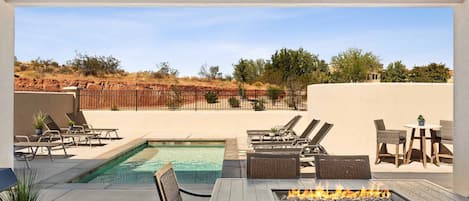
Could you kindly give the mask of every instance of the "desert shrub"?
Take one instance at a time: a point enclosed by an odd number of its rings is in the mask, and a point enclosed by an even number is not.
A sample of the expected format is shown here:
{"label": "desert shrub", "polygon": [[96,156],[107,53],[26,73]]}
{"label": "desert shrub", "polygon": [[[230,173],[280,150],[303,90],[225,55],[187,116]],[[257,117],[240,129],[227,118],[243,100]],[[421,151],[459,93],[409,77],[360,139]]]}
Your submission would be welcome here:
{"label": "desert shrub", "polygon": [[58,72],[62,74],[72,74],[74,73],[74,69],[73,71],[72,67],[68,66],[63,66],[58,68]]}
{"label": "desert shrub", "polygon": [[236,108],[240,107],[240,100],[234,97],[230,97],[228,100],[229,103],[232,108]]}
{"label": "desert shrub", "polygon": [[256,101],[252,103],[253,109],[255,111],[264,111],[265,109],[265,104],[264,106],[265,101],[261,99],[262,100],[256,100]]}
{"label": "desert shrub", "polygon": [[260,87],[264,86],[264,83],[260,82],[261,81],[257,81],[254,83],[252,84],[257,87]]}
{"label": "desert shrub", "polygon": [[103,76],[107,74],[119,74],[125,72],[121,67],[121,62],[116,58],[112,56],[92,56],[85,54],[77,53],[74,59],[67,62],[73,68],[79,70],[83,75],[88,76],[90,75],[95,76]]}
{"label": "desert shrub", "polygon": [[275,105],[275,104],[282,94],[283,92],[283,90],[277,87],[268,87],[267,91],[267,95],[270,99],[271,100],[273,105]]}
{"label": "desert shrub", "polygon": [[171,88],[168,98],[167,107],[172,110],[178,109],[182,107],[183,101],[183,100],[182,96],[181,91],[178,87],[173,85]]}
{"label": "desert shrub", "polygon": [[118,106],[114,104],[114,105],[111,106],[111,111],[119,111],[119,110]]}
{"label": "desert shrub", "polygon": [[219,102],[218,101],[218,93],[214,91],[210,91],[206,92],[204,96],[207,102],[207,103],[211,104]]}

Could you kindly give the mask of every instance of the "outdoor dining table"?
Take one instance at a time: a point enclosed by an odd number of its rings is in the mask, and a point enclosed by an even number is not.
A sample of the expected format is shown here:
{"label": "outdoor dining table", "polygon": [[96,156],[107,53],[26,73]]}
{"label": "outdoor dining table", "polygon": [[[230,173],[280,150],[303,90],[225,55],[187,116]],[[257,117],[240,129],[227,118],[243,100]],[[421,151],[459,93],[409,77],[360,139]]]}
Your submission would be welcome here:
{"label": "outdoor dining table", "polygon": [[236,178],[219,178],[215,183],[210,201],[277,201],[272,190],[305,189],[314,189],[318,186],[328,189],[335,189],[337,185],[344,187],[344,189],[359,190],[363,187],[366,188],[380,187],[380,189],[388,189],[409,200],[416,201],[437,201],[446,200],[467,201],[469,199],[460,195],[454,193],[442,187],[423,179],[382,179],[360,180],[316,180],[311,178],[293,179],[258,179]]}
{"label": "outdoor dining table", "polygon": [[[412,148],[414,139],[419,139],[420,141],[420,152],[421,152],[420,156],[424,167],[426,168],[427,161],[426,154],[426,139],[432,139],[426,136],[427,131],[428,129],[430,134],[432,129],[440,129],[441,125],[430,124],[426,124],[422,126],[421,126],[417,124],[405,124],[407,125],[403,125],[407,128],[411,128],[412,130],[409,147],[406,156],[406,163],[410,163],[411,156],[412,152]],[[420,135],[418,136],[417,137],[415,133],[418,128]]]}

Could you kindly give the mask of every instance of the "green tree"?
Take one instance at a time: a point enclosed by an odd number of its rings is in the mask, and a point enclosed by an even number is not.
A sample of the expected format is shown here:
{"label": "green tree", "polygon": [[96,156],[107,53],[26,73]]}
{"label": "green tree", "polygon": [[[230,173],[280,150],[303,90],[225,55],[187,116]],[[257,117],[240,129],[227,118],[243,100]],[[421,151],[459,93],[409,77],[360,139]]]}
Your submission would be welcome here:
{"label": "green tree", "polygon": [[103,76],[109,74],[122,74],[126,72],[121,69],[121,62],[116,58],[112,56],[92,56],[85,54],[80,53],[76,53],[76,55],[74,59],[68,61],[67,64],[71,66],[76,70],[77,70],[81,73],[86,76],[92,75],[93,76]]}
{"label": "green tree", "polygon": [[384,72],[383,72],[381,81],[382,80],[384,82],[407,82],[408,80],[408,72],[409,72],[405,65],[401,62],[403,61],[396,61],[394,62],[389,64]]}
{"label": "green tree", "polygon": [[234,78],[235,79],[243,83],[247,83],[251,84],[259,80],[259,77],[263,74],[266,63],[267,64],[265,60],[261,59],[254,60],[246,59],[240,59],[238,63],[234,65],[234,70],[233,74]]}
{"label": "green tree", "polygon": [[[288,90],[288,93],[292,99],[298,97],[299,97],[296,93],[306,88],[308,84],[311,84],[317,82],[321,82],[320,77],[327,72],[327,65],[324,60],[319,59],[319,57],[310,53],[302,48],[296,50],[283,48],[277,51],[272,55],[270,64],[265,66],[265,72],[268,82],[284,87]],[[298,109],[296,100],[292,100],[294,109]]]}
{"label": "green tree", "polygon": [[412,69],[409,74],[409,77],[410,81],[415,82],[429,82],[442,83],[447,82],[447,81],[450,77],[449,70],[446,66],[445,64],[439,63],[441,64],[435,63],[431,63],[425,66],[417,66]]}
{"label": "green tree", "polygon": [[363,50],[351,48],[341,53],[336,56],[332,57],[331,66],[334,72],[333,75],[333,82],[362,82],[366,80],[369,72],[374,71],[382,71],[382,65],[380,62],[378,57],[371,52],[363,52]]}
{"label": "green tree", "polygon": [[222,79],[223,76],[220,70],[219,66],[213,66],[207,67],[207,64],[205,64],[201,66],[201,71],[200,69],[199,76],[200,76],[209,80]]}
{"label": "green tree", "polygon": [[179,73],[177,69],[171,67],[169,63],[170,62],[161,62],[161,63],[156,65],[157,69],[157,71],[153,73],[153,77],[157,78],[161,78],[176,77]]}

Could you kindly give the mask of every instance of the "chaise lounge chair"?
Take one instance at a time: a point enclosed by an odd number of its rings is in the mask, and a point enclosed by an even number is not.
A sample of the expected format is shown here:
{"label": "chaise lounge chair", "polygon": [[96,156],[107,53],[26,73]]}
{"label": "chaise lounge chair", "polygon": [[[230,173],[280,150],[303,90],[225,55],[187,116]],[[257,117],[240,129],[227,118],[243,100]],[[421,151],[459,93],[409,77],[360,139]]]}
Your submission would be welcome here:
{"label": "chaise lounge chair", "polygon": [[[268,135],[272,133],[272,129],[267,129],[269,130],[247,130],[248,140],[248,144],[249,144],[253,141],[265,141],[271,139]],[[302,116],[300,115],[296,115],[298,116],[293,117],[288,123],[282,126],[274,126],[273,128],[278,129],[277,134],[285,136],[289,134],[294,134],[293,127],[298,123]]]}
{"label": "chaise lounge chair", "polygon": [[[263,149],[278,149],[296,147],[300,147],[304,149],[310,153],[318,153],[327,154],[327,152],[325,148],[320,144],[325,137],[334,125],[326,122],[323,125],[320,129],[312,139],[308,141],[300,141],[278,142],[261,142],[253,144],[253,146],[254,150]],[[311,129],[310,133],[313,130]],[[305,131],[308,130],[307,128]]]}
{"label": "chaise lounge chair", "polygon": [[309,142],[306,143],[302,142],[298,143],[292,142],[293,143],[277,142],[265,143],[262,145],[254,146],[254,151],[257,152],[296,152],[300,154],[300,162],[308,164],[314,167],[315,155],[328,155],[327,151],[324,146],[320,145],[322,141],[329,132],[334,125],[326,122]]}
{"label": "chaise lounge chair", "polygon": [[266,145],[268,146],[272,144],[281,143],[281,144],[285,143],[287,144],[289,143],[294,146],[295,145],[308,143],[310,140],[309,136],[310,136],[315,127],[319,124],[320,120],[313,119],[308,125],[300,136],[294,135],[291,137],[286,138],[281,141],[260,142],[252,142],[251,144],[253,147]]}
{"label": "chaise lounge chair", "polygon": [[85,117],[82,111],[80,111],[76,113],[66,113],[66,118],[67,116],[68,120],[72,121],[75,123],[74,128],[79,129],[85,132],[86,133],[100,133],[100,134],[104,133],[104,137],[108,137],[106,138],[111,139],[111,134],[114,134],[116,138],[119,138],[118,132],[118,128],[95,128],[90,124],[87,122]]}
{"label": "chaise lounge chair", "polygon": [[46,130],[39,140],[43,138],[50,138],[49,142],[55,138],[58,137],[63,138],[61,139],[67,138],[71,138],[74,144],[77,146],[81,139],[81,138],[85,138],[85,139],[89,144],[90,148],[92,145],[92,139],[98,139],[99,143],[100,144],[101,144],[100,133],[86,133],[82,131],[72,130],[67,129],[69,128],[60,128],[52,118],[50,115],[47,115],[44,122],[45,125],[48,130]]}

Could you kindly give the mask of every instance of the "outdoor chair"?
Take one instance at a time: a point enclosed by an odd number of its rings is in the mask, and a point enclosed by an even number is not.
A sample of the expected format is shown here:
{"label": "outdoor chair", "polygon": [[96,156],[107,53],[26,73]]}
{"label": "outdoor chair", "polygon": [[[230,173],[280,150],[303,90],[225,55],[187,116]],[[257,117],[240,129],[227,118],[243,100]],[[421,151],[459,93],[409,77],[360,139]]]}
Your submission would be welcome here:
{"label": "outdoor chair", "polygon": [[[16,160],[20,161],[24,161],[28,170],[29,169],[31,168],[30,162],[34,157],[34,151],[32,147],[29,147],[27,148],[29,152],[17,151],[20,148],[15,147],[14,150],[14,156]],[[28,136],[20,135],[15,135],[14,141],[17,142],[21,142],[21,141],[30,143],[30,140]]]}
{"label": "outdoor chair", "polygon": [[[327,154],[325,147],[320,144],[325,137],[333,127],[333,124],[325,122],[321,128],[311,140],[305,142],[303,141],[280,142],[261,142],[253,144],[254,151],[261,149],[282,149],[287,148],[298,147],[302,148],[302,153],[306,156],[310,156],[318,154]],[[311,129],[310,133],[313,130]],[[314,159],[310,160],[313,161]]]}
{"label": "outdoor chair", "polygon": [[371,179],[371,172],[369,160],[369,156],[355,156],[321,155],[317,155],[315,158],[316,179]]}
{"label": "outdoor chair", "polygon": [[[384,120],[378,119],[379,120],[374,120],[377,136],[376,157],[375,164],[381,163],[383,157],[394,157],[395,166],[399,168],[399,156],[401,156],[399,153],[399,145],[403,144],[403,150],[402,157],[404,162],[406,157],[406,140],[407,130],[390,130],[385,128]],[[389,153],[387,149],[387,144],[392,144],[396,145],[395,152],[394,154]]]}
{"label": "outdoor chair", "polygon": [[49,142],[51,142],[54,138],[58,137],[61,139],[62,143],[64,142],[64,138],[71,138],[73,143],[77,146],[78,146],[81,139],[81,138],[85,138],[85,139],[89,144],[90,148],[92,145],[92,139],[98,139],[100,145],[101,143],[102,145],[100,137],[99,139],[99,133],[87,133],[83,132],[71,131],[67,128],[60,128],[52,118],[50,115],[47,115],[44,121],[44,123],[47,129],[42,135],[39,140],[40,141],[44,138],[49,138]]}
{"label": "outdoor chair", "polygon": [[298,153],[247,153],[247,178],[264,179],[298,179],[300,176],[300,162]]}
{"label": "outdoor chair", "polygon": [[268,144],[285,143],[290,143],[293,145],[308,143],[310,140],[309,136],[310,136],[315,127],[317,126],[320,121],[320,120],[313,119],[308,125],[300,136],[292,135],[294,136],[290,138],[286,138],[280,141],[259,142],[251,142],[252,146],[261,146],[265,144],[270,145]]}
{"label": "outdoor chair", "polygon": [[168,163],[157,171],[154,175],[154,178],[158,195],[161,201],[182,201],[181,192],[192,196],[201,197],[211,197],[211,195],[206,194],[202,194],[190,192],[179,187],[174,169],[172,163]]}
{"label": "outdoor chair", "polygon": [[451,150],[448,150],[450,149],[444,145],[447,144],[453,144],[453,121],[441,120],[440,119],[440,124],[442,127],[438,130],[431,130],[432,146],[432,161],[434,157],[438,166],[440,162],[440,158],[446,158],[453,159],[453,154]]}
{"label": "outdoor chair", "polygon": [[[301,118],[303,116],[299,115],[297,115],[291,119],[288,123],[282,126],[274,126],[273,128],[277,129],[277,133],[275,133],[284,137],[288,135],[289,134],[294,134],[293,128],[294,128]],[[269,129],[265,130],[247,130],[248,140],[250,141],[247,143],[252,143],[250,142],[255,141],[257,140],[253,138],[258,138],[257,141],[265,141],[268,136],[272,133],[272,129]],[[269,140],[273,139],[271,138],[267,138]]]}
{"label": "outdoor chair", "polygon": [[118,132],[118,128],[95,128],[90,124],[87,122],[85,117],[82,111],[78,111],[80,112],[72,113],[66,113],[66,118],[67,116],[68,120],[72,121],[76,124],[72,128],[77,129],[84,131],[86,133],[96,133],[96,132],[105,134],[104,137],[108,137],[106,138],[111,139],[111,134],[114,134],[116,138],[119,138]]}

